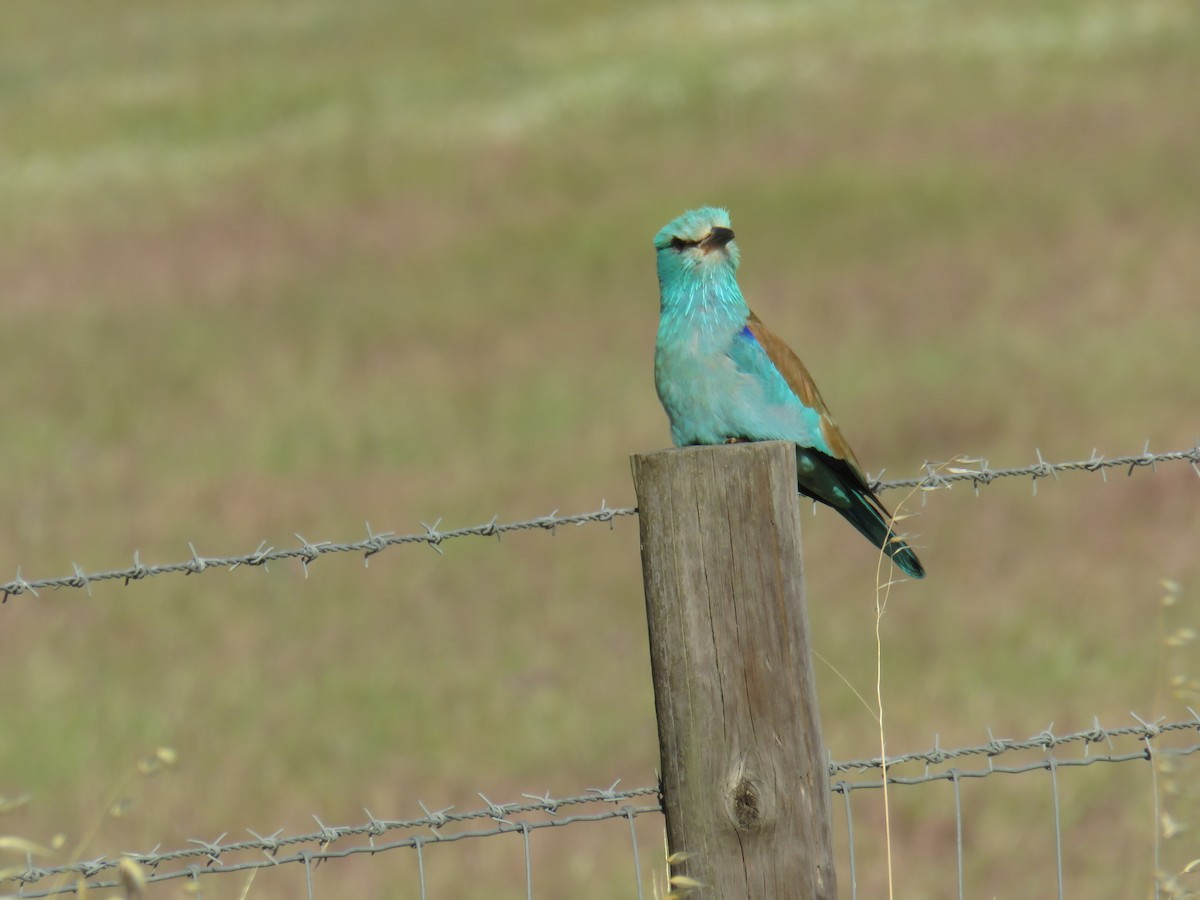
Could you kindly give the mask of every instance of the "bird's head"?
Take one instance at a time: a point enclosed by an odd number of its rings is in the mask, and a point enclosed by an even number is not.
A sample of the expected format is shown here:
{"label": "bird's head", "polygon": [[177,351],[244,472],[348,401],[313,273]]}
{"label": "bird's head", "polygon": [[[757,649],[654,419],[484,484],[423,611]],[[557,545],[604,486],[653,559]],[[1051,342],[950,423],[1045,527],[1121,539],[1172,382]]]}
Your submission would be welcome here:
{"label": "bird's head", "polygon": [[665,285],[677,279],[706,279],[731,278],[738,267],[739,251],[735,242],[728,211],[719,208],[705,207],[686,212],[662,228],[654,238],[660,283]]}

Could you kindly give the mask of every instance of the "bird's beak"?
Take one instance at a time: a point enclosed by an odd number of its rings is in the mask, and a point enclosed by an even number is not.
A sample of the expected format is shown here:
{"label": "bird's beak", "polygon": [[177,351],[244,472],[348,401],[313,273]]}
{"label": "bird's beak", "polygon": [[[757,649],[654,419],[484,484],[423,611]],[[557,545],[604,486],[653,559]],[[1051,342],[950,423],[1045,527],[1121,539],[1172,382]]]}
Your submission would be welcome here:
{"label": "bird's beak", "polygon": [[700,241],[699,245],[706,253],[716,249],[721,249],[734,239],[734,233],[732,229],[718,226],[712,228],[708,235]]}

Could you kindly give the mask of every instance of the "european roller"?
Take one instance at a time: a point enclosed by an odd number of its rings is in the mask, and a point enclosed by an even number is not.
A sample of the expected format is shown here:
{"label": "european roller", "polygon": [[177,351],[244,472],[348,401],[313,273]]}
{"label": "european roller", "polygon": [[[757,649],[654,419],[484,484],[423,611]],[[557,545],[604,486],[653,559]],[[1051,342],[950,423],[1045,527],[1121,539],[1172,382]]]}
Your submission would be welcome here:
{"label": "european roller", "polygon": [[925,572],[915,553],[892,531],[890,514],[872,492],[860,464],[830,414],[810,374],[794,352],[750,311],[736,281],[739,253],[727,211],[705,207],[684,213],[659,231],[654,238],[660,294],[660,316],[655,355],[655,381],[658,395],[670,420],[673,442],[678,446],[764,440],[792,441],[796,446],[799,492],[834,508],[876,546],[884,550],[900,569],[916,579],[924,577]]}

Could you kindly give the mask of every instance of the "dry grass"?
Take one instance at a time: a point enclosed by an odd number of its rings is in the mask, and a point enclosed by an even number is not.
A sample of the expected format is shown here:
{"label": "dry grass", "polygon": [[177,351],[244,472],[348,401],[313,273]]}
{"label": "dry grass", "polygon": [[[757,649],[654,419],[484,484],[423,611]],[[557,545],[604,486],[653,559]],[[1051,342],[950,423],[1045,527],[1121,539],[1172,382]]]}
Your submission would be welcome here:
{"label": "dry grass", "polygon": [[[185,10],[126,0],[105,7],[20,0],[4,10],[0,81],[9,122],[0,152],[0,280],[9,338],[0,366],[8,404],[0,519],[0,571],[36,575],[187,555],[188,540],[207,553],[363,535],[363,525],[408,531],[442,516],[445,526],[631,502],[627,457],[668,440],[649,374],[657,304],[648,236],[685,206],[714,202],[731,206],[744,252],[743,285],[757,311],[805,357],[865,464],[906,475],[925,460],[986,453],[995,465],[1109,452],[1191,445],[1197,434],[1198,258],[1194,10],[1184,2],[922,5],[916,13],[877,1],[800,7],[478,5],[452,21],[434,7],[225,1]],[[0,610],[0,795],[31,794],[2,828],[44,844],[60,830],[73,842],[98,817],[119,774],[157,745],[177,748],[180,763],[120,819],[106,820],[89,853],[173,845],[231,830],[309,830],[311,812],[335,823],[476,799],[653,780],[657,757],[634,522],[592,528],[382,554],[365,570],[354,560],[203,576],[16,599]],[[1129,477],[1065,476],[1061,482],[936,493],[913,521],[929,580],[896,588],[881,624],[890,750],[982,741],[987,727],[1012,736],[1182,710],[1161,695],[1158,578],[1184,583],[1180,609],[1195,601],[1198,480],[1183,466]],[[1120,898],[1144,891],[1152,875],[1149,793],[1136,773],[1079,781],[1066,841],[1071,895]],[[873,679],[873,551],[833,516],[806,521],[807,570],[816,648],[865,695]],[[1053,858],[1042,785],[983,783],[969,794],[968,875],[982,896],[1044,893]],[[537,895],[629,896],[628,831],[580,826],[533,840]],[[942,896],[953,883],[953,825],[927,788],[892,794],[897,896]],[[497,839],[430,850],[432,897],[523,896],[521,851]],[[322,867],[317,896],[414,896],[414,862],[396,856]],[[818,666],[827,743],[837,758],[870,754],[875,724],[845,683]],[[295,873],[265,872],[248,897],[295,896]],[[859,860],[877,873],[870,800],[862,801]],[[648,824],[640,829],[647,882],[663,848]],[[216,883],[205,895],[237,897],[244,885]]]}

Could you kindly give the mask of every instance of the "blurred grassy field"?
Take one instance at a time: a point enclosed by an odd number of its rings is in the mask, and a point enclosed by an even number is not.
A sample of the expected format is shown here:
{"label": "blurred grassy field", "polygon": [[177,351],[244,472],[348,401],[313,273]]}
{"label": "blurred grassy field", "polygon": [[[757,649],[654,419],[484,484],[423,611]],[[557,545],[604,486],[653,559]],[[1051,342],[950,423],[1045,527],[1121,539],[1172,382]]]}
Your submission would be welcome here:
{"label": "blurred grassy field", "polygon": [[[0,483],[0,572],[35,576],[183,558],[294,544],[442,521],[444,527],[633,503],[627,457],[669,442],[650,374],[658,302],[649,237],[678,211],[704,202],[730,206],[743,252],[742,285],[754,308],[803,355],[868,469],[908,476],[925,460],[984,454],[996,466],[1133,451],[1190,447],[1200,432],[1200,217],[1200,13],[1187,1],[1135,2],[551,3],[212,0],[204,5],[10,0],[0,12],[0,248],[6,477]],[[372,560],[322,559],[305,579],[298,565],[19,597],[0,609],[0,793],[32,795],[0,828],[41,841],[103,825],[80,856],[181,845],[187,838],[362,821],[477,800],[654,781],[657,752],[634,521],[596,527],[386,552]],[[1186,712],[1164,677],[1197,670],[1187,648],[1164,657],[1164,634],[1200,622],[1200,481],[1184,464],[1137,472],[996,485],[931,494],[913,524],[930,579],[895,589],[883,625],[889,751],[1030,735]],[[1068,895],[1146,897],[1154,868],[1154,794],[1148,769],[1128,764],[1100,775],[1062,774]],[[972,785],[966,810],[968,896],[1052,896],[1055,834],[1045,780],[1026,776]],[[816,650],[863,694],[874,684],[874,553],[838,517],[806,518],[806,562]],[[578,825],[533,839],[536,896],[630,897],[628,828]],[[953,806],[931,785],[893,797],[897,897],[949,897],[955,887]],[[525,896],[520,842],[495,839],[426,850],[431,898]],[[415,861],[396,853],[319,869],[318,897],[416,896]],[[837,673],[819,670],[826,739],[836,759],[876,754],[875,723]],[[140,803],[118,820],[103,813],[124,772],[158,744],[179,750],[178,771],[132,789]],[[881,895],[877,810],[866,800],[857,819],[859,896]],[[297,896],[302,872],[264,872],[249,897]],[[1192,830],[1160,847],[1168,868],[1200,856]],[[646,875],[663,850],[656,821],[640,824]],[[1161,614],[1159,578],[1182,582],[1181,605]],[[1182,820],[1200,811],[1186,790],[1161,801]],[[241,881],[206,880],[203,897],[239,897]]]}

